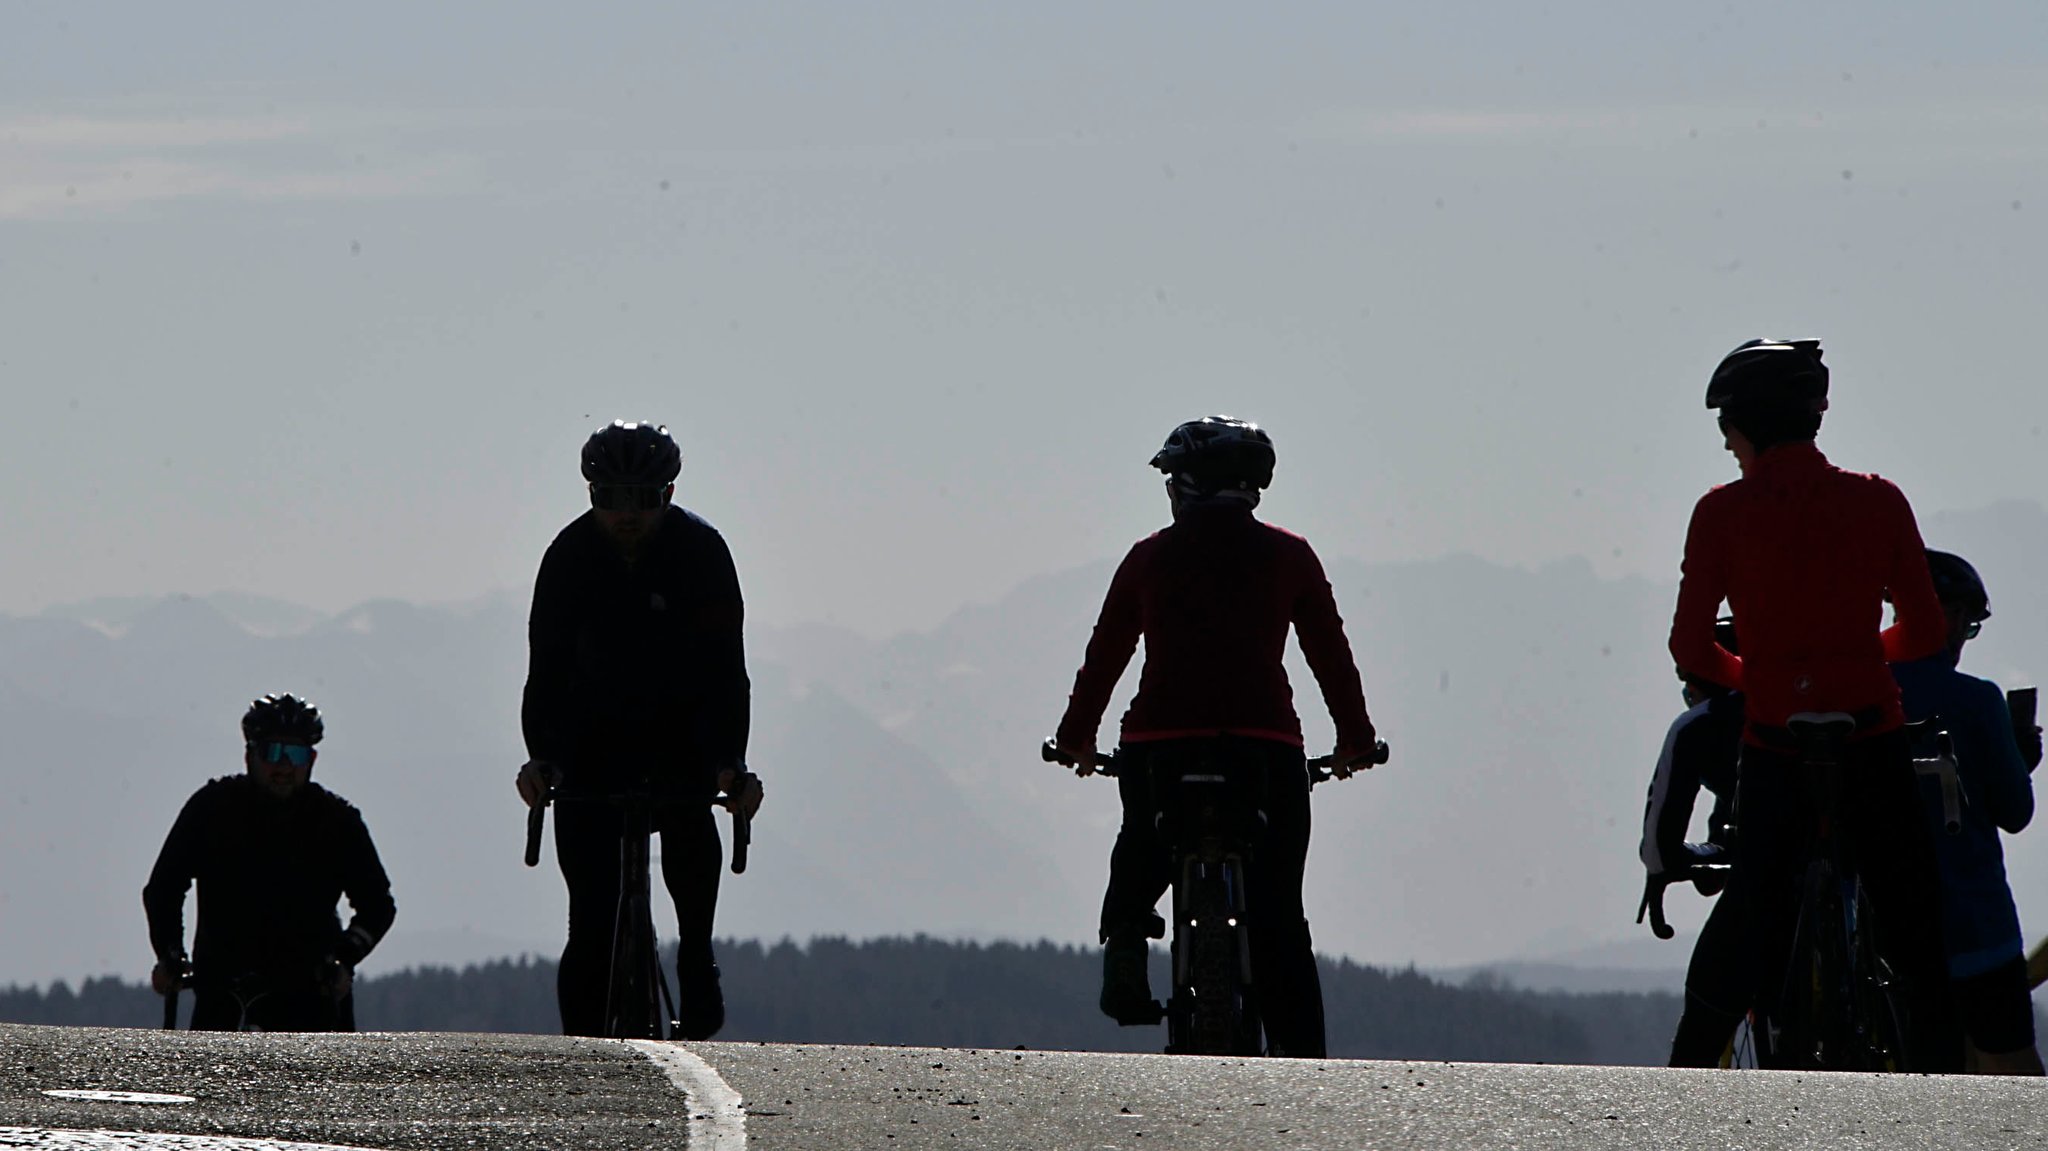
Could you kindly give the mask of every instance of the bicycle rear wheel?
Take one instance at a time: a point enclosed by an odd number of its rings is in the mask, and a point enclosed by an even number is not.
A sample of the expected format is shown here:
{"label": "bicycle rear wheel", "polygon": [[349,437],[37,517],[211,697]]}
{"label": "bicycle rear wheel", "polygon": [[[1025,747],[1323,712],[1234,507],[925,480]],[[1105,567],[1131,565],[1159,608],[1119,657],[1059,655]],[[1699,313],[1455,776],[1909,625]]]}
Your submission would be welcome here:
{"label": "bicycle rear wheel", "polygon": [[1860,881],[1855,888],[1853,904],[1856,918],[1849,924],[1853,938],[1850,976],[1853,1017],[1857,1027],[1857,1051],[1860,1070],[1897,1072],[1913,1070],[1912,1057],[1906,1042],[1905,1012],[1900,999],[1900,987],[1889,965],[1878,952],[1873,912]]}
{"label": "bicycle rear wheel", "polygon": [[1258,1024],[1248,991],[1248,956],[1241,907],[1238,902],[1240,873],[1231,861],[1192,863],[1185,923],[1190,950],[1185,991],[1187,999],[1189,1053],[1224,1055],[1257,1055],[1262,1052]]}

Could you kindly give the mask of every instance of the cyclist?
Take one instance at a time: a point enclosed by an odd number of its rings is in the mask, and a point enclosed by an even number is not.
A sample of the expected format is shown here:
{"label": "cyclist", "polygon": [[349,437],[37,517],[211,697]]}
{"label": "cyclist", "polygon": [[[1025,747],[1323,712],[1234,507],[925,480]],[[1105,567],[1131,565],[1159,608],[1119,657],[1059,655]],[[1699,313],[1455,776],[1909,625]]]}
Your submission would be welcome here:
{"label": "cyclist", "polygon": [[[1899,693],[1886,662],[1916,659],[1940,650],[1948,635],[1911,507],[1891,482],[1833,467],[1814,444],[1827,405],[1828,377],[1818,340],[1751,340],[1725,356],[1711,376],[1707,396],[1742,478],[1704,494],[1691,515],[1669,649],[1688,675],[1742,689],[1747,713],[1738,787],[1739,849],[1731,885],[1748,914],[1741,978],[1768,1015],[1790,956],[1797,909],[1795,882],[1816,817],[1788,721],[1799,713],[1847,712],[1857,726],[1844,759],[1840,820],[1859,851],[1855,859],[1878,914],[1879,943],[1904,985],[1912,1053],[1940,1050],[1937,996],[1943,980],[1934,865],[1905,734]],[[1723,599],[1731,605],[1743,655],[1738,656],[1714,641],[1714,622]],[[1897,603],[1897,623],[1881,631],[1885,593]]]}
{"label": "cyclist", "polygon": [[[288,692],[255,699],[242,717],[245,773],[207,782],[187,801],[173,825],[142,894],[156,960],[151,986],[165,996],[191,985],[196,996],[190,1026],[196,1030],[354,1031],[352,971],[387,933],[397,914],[388,879],[358,809],[309,778],[325,728],[318,708]],[[199,905],[190,963],[184,945],[184,894],[196,879]],[[346,931],[341,927],[336,904],[345,895],[354,914]]]}
{"label": "cyclist", "polygon": [[[674,794],[652,814],[662,841],[662,875],[677,910],[680,1032],[685,1038],[708,1039],[724,1024],[723,996],[711,941],[722,849],[709,802],[719,790],[735,791],[747,815],[759,808],[762,787],[744,767],[751,699],[742,640],[743,605],[734,563],[723,537],[705,520],[671,503],[683,460],[665,426],[616,421],[589,436],[580,458],[592,509],[563,528],[546,551],[536,579],[529,624],[530,664],[522,703],[522,726],[530,758],[517,775],[518,792],[529,805],[541,803],[551,781],[563,796],[599,795],[647,782]],[[565,1034],[602,1035],[619,888],[619,853],[626,813],[600,802],[559,805],[555,823],[556,854],[570,894],[568,936],[558,971],[558,1005]]]}
{"label": "cyclist", "polygon": [[[1639,856],[1653,879],[1697,864],[1727,861],[1735,832],[1733,822],[1737,767],[1744,720],[1743,696],[1732,689],[1680,672],[1687,709],[1673,723],[1664,741],[1649,790]],[[1685,1007],[1671,1046],[1671,1067],[1716,1067],[1736,1023],[1748,1011],[1747,990],[1732,975],[1730,959],[1740,954],[1743,913],[1737,900],[1725,896],[1715,903],[1700,931],[1687,972]],[[1696,800],[1702,786],[1714,796],[1706,843],[1686,842]],[[1716,624],[1717,643],[1732,652],[1739,651],[1732,620],[1723,619]]]}
{"label": "cyclist", "polygon": [[1976,1069],[1989,1074],[2042,1075],[2018,915],[2006,877],[1999,832],[2018,833],[2030,822],[2035,806],[2028,772],[2041,760],[2040,730],[2032,726],[2017,732],[1999,686],[1958,670],[1962,649],[1991,615],[1987,590],[1975,569],[1959,555],[1930,549],[1925,556],[1950,629],[1947,647],[1932,656],[1893,667],[1909,721],[1938,719],[1952,739],[1962,798],[1958,832],[1946,834],[1946,806],[1938,779],[1923,776],[1923,791],[1941,876],[1943,936],[1956,1015],[1973,1053]]}
{"label": "cyclist", "polygon": [[1250,944],[1271,1053],[1320,1058],[1325,1052],[1320,983],[1301,896],[1310,825],[1303,736],[1281,660],[1291,624],[1335,720],[1339,775],[1370,759],[1376,736],[1330,585],[1308,541],[1257,519],[1253,513],[1271,480],[1276,458],[1271,437],[1256,424],[1215,415],[1177,426],[1150,462],[1165,474],[1173,523],[1132,547],[1113,579],[1055,740],[1061,753],[1082,761],[1093,752],[1102,714],[1141,637],[1147,646],[1138,691],[1122,722],[1119,789],[1124,809],[1099,926],[1105,949],[1101,1010],[1124,1024],[1155,1022],[1146,968],[1148,938],[1164,934],[1155,906],[1171,884],[1170,861],[1153,825],[1148,764],[1204,739],[1231,738],[1268,774],[1268,822],[1249,894],[1254,913]]}

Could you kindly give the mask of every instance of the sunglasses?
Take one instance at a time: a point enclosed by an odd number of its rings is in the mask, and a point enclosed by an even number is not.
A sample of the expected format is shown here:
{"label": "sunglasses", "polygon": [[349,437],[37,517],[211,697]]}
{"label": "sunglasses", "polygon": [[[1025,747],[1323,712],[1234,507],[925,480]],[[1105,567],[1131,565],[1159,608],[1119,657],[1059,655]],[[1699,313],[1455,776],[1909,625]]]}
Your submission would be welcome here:
{"label": "sunglasses", "polygon": [[633,485],[591,484],[589,488],[592,506],[598,510],[617,511],[650,511],[663,507],[668,501],[669,490],[667,485]]}
{"label": "sunglasses", "polygon": [[313,748],[305,744],[271,741],[249,745],[264,762],[273,765],[284,763],[296,768],[304,768],[311,765],[314,755]]}

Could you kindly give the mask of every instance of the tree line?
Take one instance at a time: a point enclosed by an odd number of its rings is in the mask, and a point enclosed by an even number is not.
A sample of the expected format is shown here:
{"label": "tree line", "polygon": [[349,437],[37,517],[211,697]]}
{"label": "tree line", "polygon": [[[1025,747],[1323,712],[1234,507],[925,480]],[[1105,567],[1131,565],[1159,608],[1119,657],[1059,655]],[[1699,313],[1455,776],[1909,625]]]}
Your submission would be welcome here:
{"label": "tree line", "polygon": [[[1119,1028],[1095,1010],[1101,963],[1097,950],[1049,943],[961,942],[920,937],[859,940],[823,936],[807,943],[724,940],[718,947],[729,1016],[720,1040],[1154,1052],[1164,1043],[1164,1028]],[[1572,994],[1528,991],[1483,976],[1455,986],[1413,970],[1390,970],[1324,957],[1321,961],[1330,1050],[1335,1057],[1513,1062],[1661,1064],[1681,1006],[1678,995],[1665,993]],[[558,1031],[554,961],[529,956],[454,967],[426,966],[358,979],[355,1014],[363,1030],[546,1033]],[[0,1021],[75,1026],[150,1027],[161,1022],[162,1003],[145,984],[98,976],[82,983],[0,989]],[[1153,949],[1155,991],[1168,985],[1165,952]]]}

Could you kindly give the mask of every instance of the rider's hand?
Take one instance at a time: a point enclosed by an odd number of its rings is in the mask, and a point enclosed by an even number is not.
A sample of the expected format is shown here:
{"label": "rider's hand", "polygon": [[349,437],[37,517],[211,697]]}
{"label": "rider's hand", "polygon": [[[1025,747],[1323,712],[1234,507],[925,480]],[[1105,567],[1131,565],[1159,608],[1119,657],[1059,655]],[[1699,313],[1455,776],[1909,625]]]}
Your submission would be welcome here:
{"label": "rider's hand", "polygon": [[1357,771],[1370,770],[1374,765],[1376,749],[1369,747],[1363,751],[1353,748],[1338,746],[1333,753],[1331,771],[1336,779],[1347,779]]}
{"label": "rider's hand", "polygon": [[[738,813],[751,820],[756,815],[762,804],[765,792],[760,777],[750,772],[743,773],[733,768],[727,768],[720,771],[716,781],[719,791],[733,797],[738,806]],[[741,789],[735,794],[735,785]]]}
{"label": "rider's hand", "polygon": [[2031,773],[2043,760],[2043,729],[2037,725],[2030,725],[2022,727],[2016,725],[2014,733],[2023,761]]}
{"label": "rider's hand", "polygon": [[181,959],[168,964],[160,961],[153,968],[151,974],[151,985],[154,992],[161,996],[170,995],[183,988],[189,982],[191,971],[189,963]]}
{"label": "rider's hand", "polygon": [[1062,762],[1073,769],[1078,777],[1085,777],[1095,774],[1095,765],[1096,753],[1093,747],[1081,748],[1064,743],[1055,745]]}
{"label": "rider's hand", "polygon": [[318,988],[338,1003],[352,992],[353,974],[352,968],[344,964],[337,958],[331,956],[322,961],[317,979]]}
{"label": "rider's hand", "polygon": [[529,808],[537,806],[543,802],[552,783],[554,767],[545,761],[530,760],[520,768],[515,784],[518,793]]}

